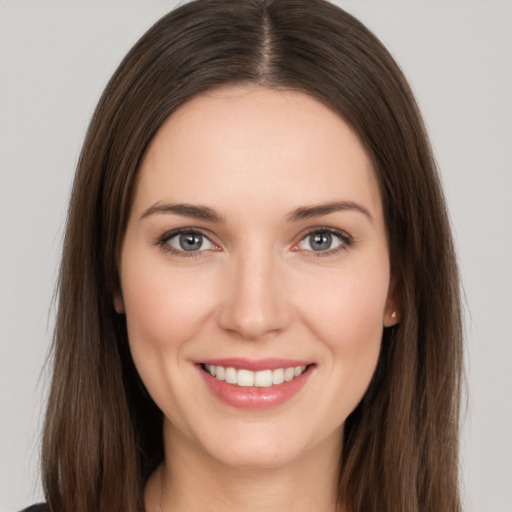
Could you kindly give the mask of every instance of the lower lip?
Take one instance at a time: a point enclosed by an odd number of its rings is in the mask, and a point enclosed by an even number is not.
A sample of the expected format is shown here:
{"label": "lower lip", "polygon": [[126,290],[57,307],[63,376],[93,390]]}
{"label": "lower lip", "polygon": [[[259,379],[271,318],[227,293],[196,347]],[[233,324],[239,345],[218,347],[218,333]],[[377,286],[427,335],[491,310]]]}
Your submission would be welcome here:
{"label": "lower lip", "polygon": [[303,388],[312,372],[313,367],[309,366],[301,375],[281,384],[268,387],[245,387],[231,384],[217,379],[204,370],[198,365],[199,371],[211,392],[218,398],[225,403],[235,408],[256,410],[269,409],[278,406],[290,399],[295,395]]}

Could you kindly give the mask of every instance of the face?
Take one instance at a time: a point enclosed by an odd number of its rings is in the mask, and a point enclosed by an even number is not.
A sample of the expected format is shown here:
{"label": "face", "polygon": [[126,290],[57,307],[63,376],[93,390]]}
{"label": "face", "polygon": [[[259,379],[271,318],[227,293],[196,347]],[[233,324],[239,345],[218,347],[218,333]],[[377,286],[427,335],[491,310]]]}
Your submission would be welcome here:
{"label": "face", "polygon": [[130,347],[136,367],[151,396],[163,413],[165,439],[182,438],[200,454],[232,466],[275,466],[292,462],[326,444],[339,447],[344,421],[364,395],[377,365],[383,328],[393,323],[394,300],[390,292],[390,264],[381,200],[372,165],[357,136],[341,118],[319,102],[303,93],[249,87],[218,89],[191,100],[168,118],[153,140],[142,163],[122,250],[120,266],[121,293],[115,298],[116,311],[126,314]]}

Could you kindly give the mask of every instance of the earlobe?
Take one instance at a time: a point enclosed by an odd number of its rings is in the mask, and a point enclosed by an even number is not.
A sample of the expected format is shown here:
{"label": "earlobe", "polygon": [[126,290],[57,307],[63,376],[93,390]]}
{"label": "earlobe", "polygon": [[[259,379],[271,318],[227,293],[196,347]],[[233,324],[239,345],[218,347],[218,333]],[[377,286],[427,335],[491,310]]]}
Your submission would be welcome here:
{"label": "earlobe", "polygon": [[384,327],[390,327],[395,325],[399,323],[400,319],[400,315],[398,311],[394,310],[390,313],[392,314],[387,313],[385,319],[384,323]]}
{"label": "earlobe", "polygon": [[400,312],[400,301],[398,295],[399,295],[395,281],[392,277],[389,288],[388,297],[386,301],[386,305],[384,317],[384,327],[390,327],[395,325],[399,323],[401,315]]}
{"label": "earlobe", "polygon": [[120,293],[116,293],[114,296],[113,302],[116,313],[120,314],[124,314],[125,312],[124,303],[122,297]]}

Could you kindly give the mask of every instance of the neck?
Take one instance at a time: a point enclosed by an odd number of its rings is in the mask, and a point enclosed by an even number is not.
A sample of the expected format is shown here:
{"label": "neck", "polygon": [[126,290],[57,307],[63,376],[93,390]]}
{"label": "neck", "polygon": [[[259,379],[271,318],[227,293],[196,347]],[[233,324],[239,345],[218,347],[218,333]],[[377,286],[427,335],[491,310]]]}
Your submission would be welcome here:
{"label": "neck", "polygon": [[166,460],[151,477],[146,488],[146,512],[202,512],[206,510],[248,512],[256,509],[271,512],[290,510],[297,512],[339,512],[336,502],[337,496],[339,455],[341,451],[341,433],[338,431],[298,459],[278,467],[261,468],[229,466],[207,455],[192,442],[170,426],[164,429]]}

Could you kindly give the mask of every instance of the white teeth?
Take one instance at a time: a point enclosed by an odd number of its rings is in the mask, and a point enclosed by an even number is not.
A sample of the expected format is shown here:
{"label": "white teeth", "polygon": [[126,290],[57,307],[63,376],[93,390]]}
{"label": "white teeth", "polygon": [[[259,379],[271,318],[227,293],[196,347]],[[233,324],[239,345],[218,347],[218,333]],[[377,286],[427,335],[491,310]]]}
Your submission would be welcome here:
{"label": "white teeth", "polygon": [[229,367],[227,367],[225,373],[225,381],[231,384],[237,384],[237,372],[235,368]]}
{"label": "white teeth", "polygon": [[259,371],[255,372],[254,385],[257,387],[268,387],[272,386],[272,370],[262,370],[264,371]]}
{"label": "white teeth", "polygon": [[294,375],[295,377],[300,376],[300,375],[304,370],[305,367],[299,366],[297,367],[296,367],[294,371]]}
{"label": "white teeth", "polygon": [[281,384],[286,381],[287,382],[301,375],[306,370],[306,366],[301,366],[284,368],[280,368],[273,370],[268,369],[254,372],[246,369],[237,369],[233,367],[224,367],[216,365],[204,365],[204,368],[207,372],[218,380],[243,387],[268,387]]}
{"label": "white teeth", "polygon": [[276,385],[284,382],[284,373],[285,373],[284,369],[280,368],[273,371],[272,376],[272,384]]}
{"label": "white teeth", "polygon": [[216,366],[216,373],[215,377],[219,380],[221,381],[225,380],[225,368],[221,366]]}
{"label": "white teeth", "polygon": [[288,368],[287,367],[284,373],[284,378],[287,382],[293,379],[295,375],[295,368],[291,367]]}
{"label": "white teeth", "polygon": [[254,385],[255,377],[254,372],[248,370],[240,369],[237,374],[237,379],[239,387],[240,386],[249,387]]}

